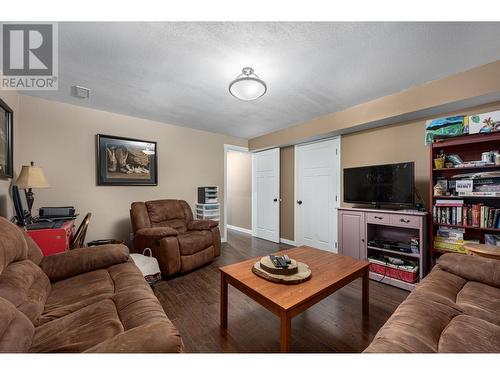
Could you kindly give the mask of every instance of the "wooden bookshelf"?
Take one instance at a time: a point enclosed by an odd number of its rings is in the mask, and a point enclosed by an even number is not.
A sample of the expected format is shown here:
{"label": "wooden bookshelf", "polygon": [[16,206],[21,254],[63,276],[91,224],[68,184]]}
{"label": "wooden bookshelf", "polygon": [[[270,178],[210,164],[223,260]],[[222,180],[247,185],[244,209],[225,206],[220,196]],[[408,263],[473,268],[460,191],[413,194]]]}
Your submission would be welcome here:
{"label": "wooden bookshelf", "polygon": [[436,183],[438,178],[444,178],[448,180],[453,180],[452,176],[467,173],[476,173],[500,170],[500,166],[496,165],[472,167],[452,168],[448,168],[436,169],[434,165],[434,156],[443,150],[446,155],[457,154],[461,157],[464,162],[481,160],[481,154],[488,151],[500,149],[500,132],[496,133],[492,133],[468,135],[439,141],[432,143],[429,148],[430,158],[430,173],[429,196],[432,197],[429,207],[429,213],[430,217],[429,224],[429,245],[431,260],[443,253],[452,252],[438,249],[434,249],[434,239],[439,226],[454,228],[461,228],[465,229],[465,239],[475,239],[480,241],[480,243],[484,243],[484,234],[489,233],[500,233],[500,229],[494,228],[488,228],[464,225],[434,223],[433,211],[433,207],[437,199],[458,199],[463,200],[465,205],[482,203],[487,206],[495,208],[500,208],[500,197],[490,196],[435,196],[433,193],[433,188]]}

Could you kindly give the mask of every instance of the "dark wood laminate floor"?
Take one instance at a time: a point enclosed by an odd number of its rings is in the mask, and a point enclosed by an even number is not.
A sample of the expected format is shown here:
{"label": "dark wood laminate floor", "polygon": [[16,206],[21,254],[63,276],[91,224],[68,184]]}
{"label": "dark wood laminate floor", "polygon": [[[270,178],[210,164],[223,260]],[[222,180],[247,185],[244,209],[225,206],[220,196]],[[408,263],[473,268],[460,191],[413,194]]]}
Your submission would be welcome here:
{"label": "dark wood laminate floor", "polygon": [[[167,314],[180,332],[187,352],[279,352],[279,319],[251,299],[230,286],[229,291],[229,326],[227,336],[221,335],[219,327],[219,302],[220,280],[218,267],[291,247],[262,240],[237,232],[228,230],[228,242],[223,244],[222,255],[212,263],[191,273],[157,283],[154,288],[156,294]],[[367,347],[376,333],[408,294],[405,291],[370,280],[370,314],[368,320],[363,319],[361,308],[361,280],[359,279],[328,297],[292,320],[292,352],[361,352]]]}

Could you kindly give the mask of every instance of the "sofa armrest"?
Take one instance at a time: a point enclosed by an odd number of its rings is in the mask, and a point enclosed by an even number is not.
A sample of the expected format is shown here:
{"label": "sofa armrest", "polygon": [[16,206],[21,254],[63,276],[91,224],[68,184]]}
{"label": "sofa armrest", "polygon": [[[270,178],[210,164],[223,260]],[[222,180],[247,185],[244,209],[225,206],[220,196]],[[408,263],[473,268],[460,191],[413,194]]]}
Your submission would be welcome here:
{"label": "sofa armrest", "polygon": [[135,234],[136,237],[141,237],[147,239],[157,240],[161,239],[165,237],[176,236],[178,235],[178,231],[172,228],[168,227],[156,227],[154,228],[143,228],[136,231]]}
{"label": "sofa armrest", "polygon": [[121,333],[116,336],[104,341],[85,351],[87,353],[179,353],[184,351],[184,347],[178,331],[171,323],[162,321],[136,327]]}
{"label": "sofa armrest", "polygon": [[189,231],[193,231],[210,230],[210,229],[218,226],[218,222],[211,220],[193,220],[187,224],[187,228]]}
{"label": "sofa armrest", "polygon": [[123,263],[129,261],[129,249],[124,245],[114,245],[104,245],[86,248],[76,249],[44,257],[40,264],[41,268],[49,278],[51,282],[55,282],[64,279],[95,270],[106,268],[115,264]]}

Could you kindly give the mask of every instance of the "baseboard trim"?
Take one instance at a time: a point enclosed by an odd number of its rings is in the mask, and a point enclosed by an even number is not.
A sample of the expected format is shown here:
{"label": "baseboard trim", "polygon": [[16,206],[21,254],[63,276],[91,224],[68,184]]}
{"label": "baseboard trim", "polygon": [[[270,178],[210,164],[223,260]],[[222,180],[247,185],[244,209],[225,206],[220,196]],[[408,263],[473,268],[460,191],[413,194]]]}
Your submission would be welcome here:
{"label": "baseboard trim", "polygon": [[295,246],[295,241],[290,240],[282,238],[280,238],[280,242],[286,244],[293,246]]}
{"label": "baseboard trim", "polygon": [[221,239],[221,243],[226,243],[227,241],[228,240],[224,237],[222,238]]}
{"label": "baseboard trim", "polygon": [[228,224],[227,227],[229,229],[237,231],[251,235],[253,234],[252,230],[235,226],[231,225]]}

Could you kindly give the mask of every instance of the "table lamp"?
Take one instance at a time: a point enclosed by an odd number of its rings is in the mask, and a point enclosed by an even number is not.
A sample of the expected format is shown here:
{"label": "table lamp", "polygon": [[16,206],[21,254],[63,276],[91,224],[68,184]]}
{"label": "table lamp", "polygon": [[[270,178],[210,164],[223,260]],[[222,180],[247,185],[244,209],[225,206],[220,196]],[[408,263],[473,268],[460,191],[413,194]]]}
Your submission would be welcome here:
{"label": "table lamp", "polygon": [[19,176],[16,181],[16,185],[20,188],[25,189],[26,199],[30,215],[34,201],[34,194],[31,188],[43,188],[50,187],[44,175],[43,171],[41,167],[34,166],[34,162],[31,162],[29,166],[23,165]]}

